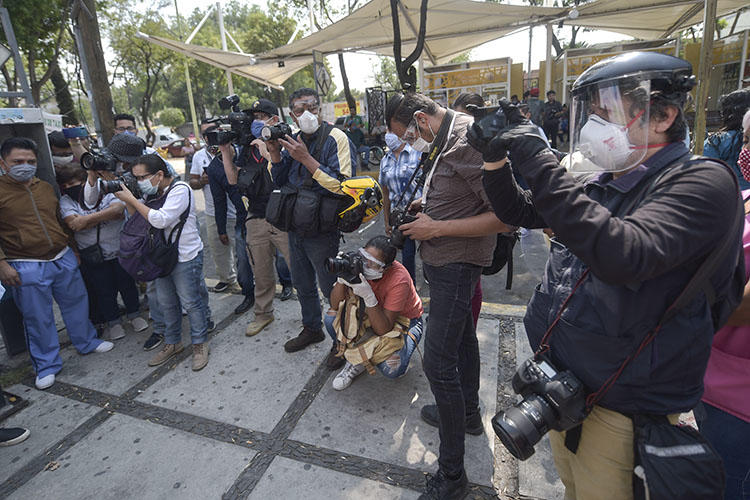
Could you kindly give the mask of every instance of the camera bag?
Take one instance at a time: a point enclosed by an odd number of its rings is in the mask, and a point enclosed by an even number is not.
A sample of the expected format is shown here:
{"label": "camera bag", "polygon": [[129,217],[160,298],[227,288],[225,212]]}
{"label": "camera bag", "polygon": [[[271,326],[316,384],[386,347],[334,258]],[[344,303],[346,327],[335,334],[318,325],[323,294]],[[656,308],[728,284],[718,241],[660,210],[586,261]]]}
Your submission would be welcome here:
{"label": "camera bag", "polygon": [[497,273],[507,265],[506,276],[506,290],[510,290],[512,286],[513,270],[513,250],[519,238],[519,233],[516,231],[505,233],[498,233],[496,245],[493,255],[492,263],[488,266],[483,268],[482,275],[493,275]]}
{"label": "camera bag", "polygon": [[[178,261],[179,251],[179,240],[185,223],[189,215],[192,194],[190,188],[181,183],[187,187],[189,196],[188,205],[181,215],[178,223],[170,232],[169,237],[165,236],[164,230],[155,228],[143,217],[137,212],[127,220],[123,228],[120,237],[120,250],[118,259],[121,266],[136,280],[146,282],[169,275],[174,269]],[[163,206],[170,191],[179,184],[175,179],[162,196],[144,203],[151,209],[158,209]]]}
{"label": "camera bag", "polygon": [[100,228],[101,224],[97,224],[97,238],[96,243],[84,248],[79,248],[79,255],[82,262],[88,265],[97,265],[103,263],[105,259],[103,253],[101,246],[99,245],[100,237]]}
{"label": "camera bag", "polygon": [[276,189],[271,192],[266,208],[265,218],[267,222],[281,231],[286,232],[292,230],[292,219],[297,193],[297,188],[287,183],[279,189]]}

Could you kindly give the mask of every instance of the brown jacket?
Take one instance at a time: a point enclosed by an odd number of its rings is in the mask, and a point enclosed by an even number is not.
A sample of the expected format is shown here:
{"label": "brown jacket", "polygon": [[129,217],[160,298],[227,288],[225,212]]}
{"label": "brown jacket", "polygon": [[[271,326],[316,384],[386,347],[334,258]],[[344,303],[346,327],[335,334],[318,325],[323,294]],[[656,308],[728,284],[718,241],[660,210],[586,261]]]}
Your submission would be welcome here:
{"label": "brown jacket", "polygon": [[68,238],[61,226],[57,216],[59,204],[52,185],[35,177],[29,187],[17,182],[7,175],[1,175],[0,180],[0,259],[36,259],[45,260],[53,258],[68,245]]}

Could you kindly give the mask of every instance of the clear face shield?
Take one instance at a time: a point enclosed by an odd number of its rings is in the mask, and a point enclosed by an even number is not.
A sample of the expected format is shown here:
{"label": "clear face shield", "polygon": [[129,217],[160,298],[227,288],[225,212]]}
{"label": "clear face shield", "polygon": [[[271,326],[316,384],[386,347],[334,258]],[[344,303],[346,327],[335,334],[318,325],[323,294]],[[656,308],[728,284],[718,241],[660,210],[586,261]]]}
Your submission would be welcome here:
{"label": "clear face shield", "polygon": [[577,89],[572,96],[570,126],[570,154],[564,165],[572,172],[618,172],[627,170],[640,164],[648,152],[650,81],[631,77],[625,77],[620,79],[607,81]]}

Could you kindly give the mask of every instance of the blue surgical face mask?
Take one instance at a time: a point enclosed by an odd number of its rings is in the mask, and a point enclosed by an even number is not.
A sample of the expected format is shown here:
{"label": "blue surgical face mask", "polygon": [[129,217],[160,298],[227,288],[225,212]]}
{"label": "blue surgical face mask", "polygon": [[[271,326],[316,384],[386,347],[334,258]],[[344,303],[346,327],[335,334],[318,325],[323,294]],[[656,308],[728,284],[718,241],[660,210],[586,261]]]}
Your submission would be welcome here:
{"label": "blue surgical face mask", "polygon": [[138,182],[138,186],[140,190],[143,194],[147,196],[152,195],[157,193],[158,187],[152,184],[150,179],[145,179]]}
{"label": "blue surgical face mask", "polygon": [[32,179],[35,174],[37,170],[37,166],[26,163],[22,164],[18,164],[11,166],[8,172],[7,172],[10,177],[19,182],[26,182]]}
{"label": "blue surgical face mask", "polygon": [[265,121],[258,119],[254,119],[251,125],[251,134],[257,138],[261,138],[261,132],[263,128],[266,124]]}
{"label": "blue surgical face mask", "polygon": [[393,133],[389,132],[385,134],[384,139],[387,146],[391,151],[394,151],[400,147],[403,143],[397,135]]}

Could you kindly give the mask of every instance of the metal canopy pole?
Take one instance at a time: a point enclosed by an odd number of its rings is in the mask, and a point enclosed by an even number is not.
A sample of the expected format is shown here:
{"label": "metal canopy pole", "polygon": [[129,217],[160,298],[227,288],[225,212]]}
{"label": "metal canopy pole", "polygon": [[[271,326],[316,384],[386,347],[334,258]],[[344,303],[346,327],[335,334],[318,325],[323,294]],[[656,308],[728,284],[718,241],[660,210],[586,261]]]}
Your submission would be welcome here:
{"label": "metal canopy pole", "polygon": [[36,106],[28,82],[24,67],[11,22],[8,10],[4,7],[0,7],[0,19],[2,23],[2,27],[14,58],[15,69],[20,81],[22,92],[10,92],[4,93],[3,97],[21,97],[25,98],[28,106]]}
{"label": "metal canopy pole", "polygon": [[716,14],[717,0],[705,0],[704,10],[703,33],[698,79],[699,84],[697,89],[696,110],[693,136],[695,145],[694,149],[694,153],[698,155],[702,155],[706,128],[706,108],[708,96],[710,73],[712,65],[712,57],[714,33]]}
{"label": "metal canopy pole", "polygon": [[[220,3],[216,1],[216,7],[221,40],[222,44],[222,50],[227,52],[227,47],[226,34],[224,24],[222,11]],[[234,94],[232,75],[229,69],[226,70],[227,84],[229,94]]]}
{"label": "metal canopy pole", "polygon": [[533,26],[529,26],[529,44],[528,55],[527,76],[526,80],[527,82],[527,86],[530,87],[531,83],[531,75],[532,53],[532,46]]}
{"label": "metal canopy pole", "polygon": [[547,33],[546,56],[545,86],[545,93],[551,89],[552,75],[553,68],[552,67],[552,50],[553,28],[552,24],[548,23],[546,26]]}
{"label": "metal canopy pole", "polygon": [[[191,119],[193,123],[193,128],[196,140],[196,141],[200,141],[201,136],[200,133],[200,125],[198,121],[192,89],[189,68],[189,62],[187,58],[185,60],[185,71],[186,85],[191,115]],[[179,36],[182,37],[182,22],[179,14],[177,0],[174,0],[175,10],[178,24]]]}
{"label": "metal canopy pole", "polygon": [[748,50],[748,34],[750,30],[744,30],[742,52],[741,56],[738,83],[738,90],[743,89],[743,82],[745,70],[747,62]]}

